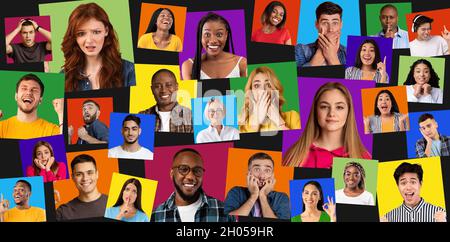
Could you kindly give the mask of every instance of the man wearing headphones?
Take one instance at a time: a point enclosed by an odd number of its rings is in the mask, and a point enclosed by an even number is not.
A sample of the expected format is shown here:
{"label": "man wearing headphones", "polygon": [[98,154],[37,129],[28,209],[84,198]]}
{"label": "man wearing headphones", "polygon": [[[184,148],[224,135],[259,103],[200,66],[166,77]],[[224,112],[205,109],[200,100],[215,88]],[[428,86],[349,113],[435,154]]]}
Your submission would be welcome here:
{"label": "man wearing headphones", "polygon": [[414,17],[412,25],[412,32],[416,33],[416,39],[410,42],[410,48],[411,56],[418,56],[425,57],[447,55],[449,54],[450,36],[450,31],[447,30],[445,25],[443,31],[441,31],[442,37],[438,35],[431,35],[431,24],[434,20],[424,15],[419,14]]}

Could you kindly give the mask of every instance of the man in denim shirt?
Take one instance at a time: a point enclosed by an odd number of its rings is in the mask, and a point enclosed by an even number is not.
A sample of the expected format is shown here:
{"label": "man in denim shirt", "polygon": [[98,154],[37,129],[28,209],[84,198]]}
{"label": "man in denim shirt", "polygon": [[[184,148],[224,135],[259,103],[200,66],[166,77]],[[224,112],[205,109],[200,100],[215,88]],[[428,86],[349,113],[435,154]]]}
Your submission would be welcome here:
{"label": "man in denim shirt", "polygon": [[409,48],[409,43],[408,32],[399,28],[398,23],[398,12],[395,6],[391,4],[387,4],[382,7],[380,11],[380,22],[382,26],[382,30],[375,36],[387,38],[393,38],[393,49],[405,48]]}
{"label": "man in denim shirt", "polygon": [[346,47],[340,44],[340,38],[342,26],[342,8],[337,4],[330,2],[324,2],[317,7],[316,12],[316,19],[315,26],[319,33],[318,38],[314,43],[306,44],[308,45],[300,44],[296,45],[295,50],[295,56],[298,67],[313,66],[336,65],[342,65],[346,63]]}

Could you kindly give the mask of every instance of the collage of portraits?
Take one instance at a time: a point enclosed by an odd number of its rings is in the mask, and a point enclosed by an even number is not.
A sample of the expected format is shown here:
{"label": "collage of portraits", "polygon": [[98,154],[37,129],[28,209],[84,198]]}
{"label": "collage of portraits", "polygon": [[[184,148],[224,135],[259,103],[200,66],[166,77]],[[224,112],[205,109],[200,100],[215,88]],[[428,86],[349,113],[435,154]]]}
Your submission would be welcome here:
{"label": "collage of portraits", "polygon": [[450,36],[450,1],[390,0],[144,0],[24,1],[1,10],[0,31],[5,40],[0,46],[0,222],[106,221],[145,222],[242,222],[265,221],[309,222],[446,222],[450,196],[450,126],[446,121],[450,114]]}

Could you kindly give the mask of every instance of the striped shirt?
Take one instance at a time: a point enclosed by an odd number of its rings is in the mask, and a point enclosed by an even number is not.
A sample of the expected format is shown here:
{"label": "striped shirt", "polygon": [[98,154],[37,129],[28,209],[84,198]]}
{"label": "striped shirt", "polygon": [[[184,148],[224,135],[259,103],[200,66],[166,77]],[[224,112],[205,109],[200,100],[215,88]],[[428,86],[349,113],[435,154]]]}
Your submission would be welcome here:
{"label": "striped shirt", "polygon": [[[362,80],[362,75],[363,73],[361,69],[353,66],[349,67],[345,70],[345,79],[360,80]],[[375,83],[381,83],[381,79],[382,77],[381,73],[377,70],[376,71],[373,80],[377,82]],[[389,83],[389,77],[387,73],[386,74],[386,82]]]}
{"label": "striped shirt", "polygon": [[385,216],[389,222],[436,222],[434,217],[436,212],[441,211],[445,212],[445,210],[439,207],[426,202],[421,197],[421,200],[417,206],[413,208],[409,207],[403,203],[400,207],[396,208],[389,212]]}

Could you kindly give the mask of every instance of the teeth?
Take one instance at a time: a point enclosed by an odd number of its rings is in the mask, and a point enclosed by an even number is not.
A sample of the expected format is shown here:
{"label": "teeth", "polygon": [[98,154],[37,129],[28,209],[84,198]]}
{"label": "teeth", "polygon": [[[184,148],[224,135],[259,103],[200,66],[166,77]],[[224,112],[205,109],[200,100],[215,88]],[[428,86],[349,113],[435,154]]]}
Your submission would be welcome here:
{"label": "teeth", "polygon": [[215,46],[209,45],[208,48],[213,49],[218,49],[219,47],[220,46]]}
{"label": "teeth", "polygon": [[184,186],[189,187],[194,187],[195,184],[184,184]]}
{"label": "teeth", "polygon": [[163,98],[167,98],[171,95],[162,95],[164,96],[160,96]]}

